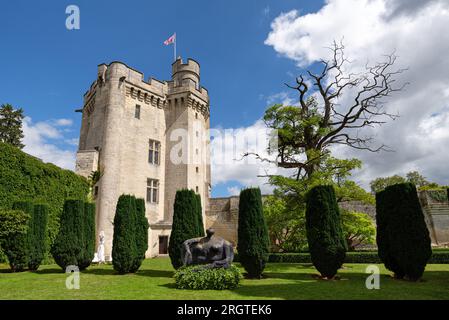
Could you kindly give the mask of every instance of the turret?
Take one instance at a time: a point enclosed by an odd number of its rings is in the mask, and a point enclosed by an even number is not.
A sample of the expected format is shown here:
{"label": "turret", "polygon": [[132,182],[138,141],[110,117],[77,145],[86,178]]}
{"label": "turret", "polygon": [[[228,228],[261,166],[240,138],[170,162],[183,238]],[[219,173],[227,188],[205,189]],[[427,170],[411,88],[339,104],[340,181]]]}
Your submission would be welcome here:
{"label": "turret", "polygon": [[200,65],[194,60],[189,58],[185,64],[183,62],[180,56],[172,65],[172,79],[174,82],[175,87],[181,86],[184,87],[194,88],[198,90],[200,89]]}

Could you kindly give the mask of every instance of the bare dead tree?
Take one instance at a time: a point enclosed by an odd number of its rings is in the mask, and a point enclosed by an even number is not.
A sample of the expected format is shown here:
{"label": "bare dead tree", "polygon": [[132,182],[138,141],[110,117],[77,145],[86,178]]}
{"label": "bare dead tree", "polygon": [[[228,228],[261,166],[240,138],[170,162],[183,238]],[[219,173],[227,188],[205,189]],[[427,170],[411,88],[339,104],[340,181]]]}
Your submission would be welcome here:
{"label": "bare dead tree", "polygon": [[352,148],[373,152],[388,151],[388,147],[384,144],[373,146],[373,136],[361,136],[361,129],[381,125],[390,120],[396,119],[397,115],[387,112],[385,108],[386,99],[394,93],[402,90],[408,83],[397,84],[397,76],[407,69],[393,69],[397,57],[394,53],[384,56],[384,61],[370,65],[366,64],[364,71],[357,73],[347,72],[348,68],[352,62],[344,56],[344,44],[335,42],[330,49],[332,54],[330,60],[320,60],[321,72],[317,73],[309,71],[296,78],[296,84],[287,86],[297,91],[299,95],[299,106],[288,106],[276,105],[268,109],[264,118],[265,123],[269,128],[281,130],[278,138],[277,159],[274,161],[253,153],[247,153],[243,156],[253,155],[261,161],[270,162],[275,162],[282,168],[297,168],[296,180],[303,176],[309,176],[318,169],[324,159],[329,152],[329,147],[333,145],[345,145]]}

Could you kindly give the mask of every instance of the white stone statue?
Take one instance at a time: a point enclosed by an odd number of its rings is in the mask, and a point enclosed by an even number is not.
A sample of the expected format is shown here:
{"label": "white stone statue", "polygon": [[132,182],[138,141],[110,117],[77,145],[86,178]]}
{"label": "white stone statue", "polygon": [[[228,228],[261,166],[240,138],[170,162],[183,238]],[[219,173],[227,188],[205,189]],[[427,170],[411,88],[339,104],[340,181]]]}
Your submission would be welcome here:
{"label": "white stone statue", "polygon": [[99,244],[97,252],[95,254],[93,261],[94,262],[101,264],[101,263],[105,263],[104,244],[104,240],[105,236],[104,235],[104,231],[101,231],[99,237]]}

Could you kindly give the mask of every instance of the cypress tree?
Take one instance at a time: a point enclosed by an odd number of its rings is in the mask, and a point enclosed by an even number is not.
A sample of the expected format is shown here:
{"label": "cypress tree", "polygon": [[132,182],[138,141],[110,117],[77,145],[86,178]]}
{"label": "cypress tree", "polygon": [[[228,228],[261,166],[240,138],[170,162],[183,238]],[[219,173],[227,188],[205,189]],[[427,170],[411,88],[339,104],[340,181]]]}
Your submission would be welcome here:
{"label": "cypress tree", "polygon": [[145,258],[145,254],[148,248],[148,233],[149,225],[148,220],[146,216],[145,209],[145,200],[140,198],[136,200],[136,212],[137,216],[136,223],[136,242],[137,254],[133,270],[136,271],[141,267],[142,262]]}
{"label": "cypress tree", "polygon": [[186,240],[198,237],[198,201],[195,192],[192,190],[183,189],[176,192],[174,207],[173,221],[168,250],[172,265],[176,269],[180,268],[183,264],[181,254],[182,243]]}
{"label": "cypress tree", "polygon": [[269,238],[266,223],[264,218],[261,193],[259,188],[248,188],[240,192],[238,228],[238,252],[240,261],[250,278],[261,278],[263,271],[268,260],[269,250]]}
{"label": "cypress tree", "polygon": [[130,195],[121,195],[118,200],[114,220],[114,225],[113,246],[112,251],[113,267],[119,274],[123,274],[133,272],[135,268],[136,260],[138,256],[136,241],[136,233],[137,235],[136,224],[137,217],[136,210],[136,198]]}
{"label": "cypress tree", "polygon": [[83,236],[84,246],[83,255],[81,261],[79,262],[79,266],[80,270],[83,270],[90,266],[95,254],[95,245],[96,241],[95,224],[95,204],[90,202],[86,202],[84,210]]}
{"label": "cypress tree", "polygon": [[85,250],[84,245],[84,202],[81,200],[75,200],[71,199],[65,201],[63,211],[60,220],[60,228],[52,247],[51,252],[56,263],[65,271],[67,266],[79,266],[79,265],[83,258]]}
{"label": "cypress tree", "polygon": [[202,213],[201,196],[198,194],[196,194],[196,199],[197,205],[196,203],[197,215],[197,221],[198,219],[197,225],[198,229],[197,236],[199,237],[203,237],[205,236],[203,218]]}
{"label": "cypress tree", "polygon": [[46,242],[47,244],[47,226],[49,207],[45,204],[36,204],[34,206],[33,215],[31,216],[28,233],[29,258],[28,265],[29,270],[37,270],[45,256],[47,249]]}
{"label": "cypress tree", "polygon": [[393,272],[396,278],[406,278],[415,281],[421,278],[428,260],[430,259],[432,253],[431,246],[431,241],[417,193],[416,186],[410,183],[403,183],[390,186],[384,190],[376,194],[376,214],[378,254],[387,269]]}
{"label": "cypress tree", "polygon": [[345,239],[342,230],[338,205],[336,200],[334,187],[325,185],[327,186],[317,186],[311,189],[307,194],[306,213],[306,230],[309,249],[311,255],[311,259],[316,269],[320,272],[323,277],[329,278],[333,278],[343,263],[346,255],[347,247]]}

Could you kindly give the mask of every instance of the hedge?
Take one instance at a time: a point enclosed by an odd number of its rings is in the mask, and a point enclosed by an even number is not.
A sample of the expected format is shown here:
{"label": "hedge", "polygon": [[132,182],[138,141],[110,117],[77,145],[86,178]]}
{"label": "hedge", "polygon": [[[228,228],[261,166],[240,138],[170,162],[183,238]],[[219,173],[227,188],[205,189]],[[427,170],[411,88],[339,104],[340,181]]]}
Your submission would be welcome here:
{"label": "hedge", "polygon": [[29,256],[28,243],[28,237],[29,223],[31,216],[26,212],[19,210],[0,210],[0,239],[1,245],[8,259],[12,272],[20,272],[25,270],[28,265]]}
{"label": "hedge", "polygon": [[202,266],[184,266],[180,268],[175,272],[174,276],[176,287],[179,289],[202,290],[216,290],[235,289],[238,285],[242,276],[239,270],[236,266],[233,265],[229,268],[205,268]]}
{"label": "hedge", "polygon": [[19,200],[29,200],[34,202],[45,203],[49,205],[48,228],[48,239],[50,244],[53,242],[59,229],[59,219],[66,198],[86,199],[89,191],[89,185],[87,179],[79,176],[69,170],[64,170],[50,163],[45,163],[38,159],[25,153],[19,149],[10,145],[0,142],[0,209],[8,210],[12,207],[13,203]]}
{"label": "hedge", "polygon": [[[268,263],[312,263],[311,258],[309,253],[270,253]],[[347,252],[346,254],[345,263],[355,263],[374,264],[378,264],[382,263],[377,253],[370,251],[368,252]],[[428,263],[431,264],[449,264],[449,250],[435,249]],[[239,258],[237,252],[234,257],[234,262],[239,262]]]}

